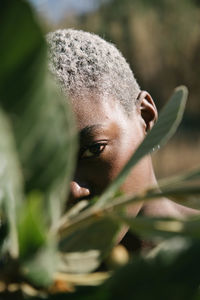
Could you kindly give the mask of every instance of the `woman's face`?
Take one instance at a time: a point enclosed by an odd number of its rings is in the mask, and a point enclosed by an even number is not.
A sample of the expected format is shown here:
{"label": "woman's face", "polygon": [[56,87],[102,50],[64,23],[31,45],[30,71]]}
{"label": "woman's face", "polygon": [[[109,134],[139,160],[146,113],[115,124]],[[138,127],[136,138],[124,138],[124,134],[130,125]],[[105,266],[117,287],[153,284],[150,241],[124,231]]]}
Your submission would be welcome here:
{"label": "woman's face", "polygon": [[[111,98],[101,98],[93,94],[89,94],[81,99],[72,99],[72,107],[75,113],[80,140],[79,151],[76,168],[73,180],[71,183],[71,192],[70,203],[75,203],[83,198],[88,199],[94,196],[101,194],[104,190],[115,178],[129,159],[143,139],[146,132],[146,124],[141,113],[140,108],[134,108],[132,113],[129,118],[118,101]],[[144,189],[147,185],[151,183],[152,171],[150,158],[146,157],[138,163],[130,173],[121,188],[124,193],[136,193]],[[142,204],[132,206],[131,210],[131,214],[137,214]]]}

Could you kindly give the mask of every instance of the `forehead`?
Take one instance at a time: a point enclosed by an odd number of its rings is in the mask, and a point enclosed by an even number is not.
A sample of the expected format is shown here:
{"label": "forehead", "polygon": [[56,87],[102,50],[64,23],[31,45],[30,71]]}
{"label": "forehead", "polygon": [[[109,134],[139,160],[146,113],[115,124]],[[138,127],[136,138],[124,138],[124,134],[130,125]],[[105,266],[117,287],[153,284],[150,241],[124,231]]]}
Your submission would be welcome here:
{"label": "forehead", "polygon": [[77,126],[79,131],[90,126],[93,130],[97,130],[108,125],[112,123],[120,124],[121,126],[128,121],[128,117],[119,101],[107,95],[101,96],[97,94],[93,93],[86,93],[80,96],[73,96],[70,101],[72,105],[72,108],[75,114]]}

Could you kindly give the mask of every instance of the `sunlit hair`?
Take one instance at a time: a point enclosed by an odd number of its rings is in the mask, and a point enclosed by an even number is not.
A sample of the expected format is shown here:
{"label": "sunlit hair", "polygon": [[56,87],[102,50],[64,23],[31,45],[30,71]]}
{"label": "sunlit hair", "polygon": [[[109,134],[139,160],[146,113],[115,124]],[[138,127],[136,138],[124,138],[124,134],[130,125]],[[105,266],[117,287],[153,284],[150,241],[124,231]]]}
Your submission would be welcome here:
{"label": "sunlit hair", "polygon": [[112,44],[93,34],[79,30],[67,29],[50,32],[47,36],[47,40],[49,47],[49,67],[51,71],[56,77],[64,91],[73,97],[74,96],[82,97],[83,91],[90,92],[94,92],[106,97],[107,95],[119,100],[126,112],[130,113],[131,112],[140,90],[139,86],[127,62],[118,49]]}

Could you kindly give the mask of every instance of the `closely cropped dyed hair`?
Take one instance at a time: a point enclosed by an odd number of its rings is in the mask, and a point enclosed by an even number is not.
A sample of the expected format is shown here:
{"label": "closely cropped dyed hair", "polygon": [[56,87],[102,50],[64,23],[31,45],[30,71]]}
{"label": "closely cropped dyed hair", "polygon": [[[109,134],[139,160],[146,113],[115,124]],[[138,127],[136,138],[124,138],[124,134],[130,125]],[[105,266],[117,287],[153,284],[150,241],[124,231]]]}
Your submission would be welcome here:
{"label": "closely cropped dyed hair", "polygon": [[89,91],[94,91],[100,95],[105,95],[112,96],[120,102],[127,113],[130,113],[140,91],[139,86],[127,62],[118,49],[112,44],[104,40],[97,35],[79,30],[67,29],[50,32],[47,36],[47,41],[49,48],[49,67],[51,71],[56,77],[60,84],[63,91],[72,96],[81,96],[84,90]]}

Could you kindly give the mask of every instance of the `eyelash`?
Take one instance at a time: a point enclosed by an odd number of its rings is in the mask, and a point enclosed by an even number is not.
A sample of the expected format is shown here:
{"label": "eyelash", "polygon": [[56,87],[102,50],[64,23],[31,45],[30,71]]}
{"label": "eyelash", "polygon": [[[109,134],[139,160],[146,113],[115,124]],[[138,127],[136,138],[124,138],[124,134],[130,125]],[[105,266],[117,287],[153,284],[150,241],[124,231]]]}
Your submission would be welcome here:
{"label": "eyelash", "polygon": [[[92,144],[93,145],[83,147],[80,154],[80,159],[87,159],[97,157],[102,153],[107,145],[107,143],[103,142],[99,142]],[[87,151],[90,151],[91,152],[91,156],[89,153],[89,156],[85,156],[83,155],[87,153]],[[99,147],[99,149],[95,149],[95,147]],[[95,151],[96,150],[98,151]],[[93,151],[95,152],[92,152]]]}

